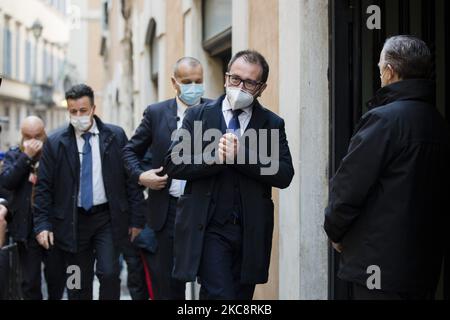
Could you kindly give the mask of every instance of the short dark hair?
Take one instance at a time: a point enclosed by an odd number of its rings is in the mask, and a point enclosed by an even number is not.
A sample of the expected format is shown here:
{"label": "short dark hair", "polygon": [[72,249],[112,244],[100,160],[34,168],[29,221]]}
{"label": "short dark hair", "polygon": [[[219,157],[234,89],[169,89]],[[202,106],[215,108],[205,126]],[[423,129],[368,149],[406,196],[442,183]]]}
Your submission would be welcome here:
{"label": "short dark hair", "polygon": [[432,58],[430,50],[424,41],[414,36],[408,35],[399,35],[387,39],[384,45],[383,51],[385,60],[387,64],[391,65],[395,72],[397,72],[400,78],[405,80],[408,79],[430,79],[432,74]]}
{"label": "short dark hair", "polygon": [[260,65],[262,69],[262,73],[260,81],[264,83],[266,83],[268,79],[269,75],[269,70],[270,72],[269,66],[264,56],[258,52],[253,50],[245,50],[237,53],[232,57],[228,65],[228,72],[230,71],[232,66],[238,59],[242,58],[247,62],[252,64],[256,64]]}
{"label": "short dark hair", "polygon": [[79,84],[74,86],[65,93],[65,96],[66,100],[76,100],[80,99],[84,97],[89,97],[91,101],[91,104],[94,105],[94,93],[91,87],[88,86],[84,84]]}

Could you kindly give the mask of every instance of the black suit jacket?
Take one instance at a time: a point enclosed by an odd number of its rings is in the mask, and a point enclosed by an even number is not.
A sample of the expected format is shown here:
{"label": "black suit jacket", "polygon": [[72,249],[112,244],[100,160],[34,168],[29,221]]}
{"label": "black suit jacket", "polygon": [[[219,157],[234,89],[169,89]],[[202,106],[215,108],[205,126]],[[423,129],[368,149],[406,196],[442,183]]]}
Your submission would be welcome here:
{"label": "black suit jacket", "polygon": [[[148,165],[153,169],[157,169],[164,166],[164,159],[169,148],[172,142],[172,135],[177,129],[177,99],[172,99],[149,106],[144,113],[143,120],[133,136],[125,147],[123,157],[126,168],[130,175],[133,182],[137,185],[141,174],[149,169]],[[166,221],[169,204],[169,191],[171,183],[170,178],[165,189],[157,191],[153,190],[149,190],[148,206],[149,210],[148,223],[151,228],[156,231],[160,231],[164,226]],[[210,101],[203,98],[202,102]],[[149,164],[144,160],[150,160]]]}
{"label": "black suit jacket", "polygon": [[[77,223],[78,211],[77,206],[80,177],[80,165],[79,156],[74,129],[70,124],[68,127],[60,130],[50,136],[44,146],[43,153],[41,158],[35,196],[34,213],[35,233],[37,234],[44,230],[53,231],[55,236],[55,243],[64,251],[77,252]],[[100,134],[100,149],[104,184],[109,206],[115,244],[120,245],[126,239],[129,227],[136,227],[143,228],[145,224],[143,193],[127,176],[122,159],[122,151],[127,141],[126,135],[122,128],[102,123],[99,118],[95,117]]]}
{"label": "black suit jacket", "polygon": [[15,241],[27,241],[32,235],[32,215],[31,206],[32,184],[29,180],[30,173],[32,172],[32,167],[33,161],[17,147],[11,149],[6,153],[3,165],[3,170],[0,177],[1,186],[9,192],[9,216],[11,220],[8,228],[12,236]]}
{"label": "black suit jacket", "polygon": [[[243,260],[241,272],[241,282],[250,284],[263,283],[267,282],[271,251],[274,222],[274,205],[272,199],[272,187],[287,188],[291,183],[294,173],[291,156],[286,137],[284,120],[255,101],[251,120],[246,130],[255,129],[279,130],[279,153],[271,159],[279,165],[279,170],[273,175],[261,175],[261,169],[269,166],[262,164],[259,156],[256,164],[237,164],[228,166],[234,170],[239,180],[241,193],[243,214]],[[184,164],[175,165],[173,160],[177,152],[171,152],[180,146],[181,138],[173,144],[169,151],[165,162],[168,174],[171,178],[187,180],[185,193],[178,202],[175,230],[175,260],[173,276],[178,279],[186,282],[194,281],[197,275],[201,257],[205,230],[214,213],[215,205],[219,196],[215,185],[219,174],[225,169],[225,165],[203,163],[199,164]],[[183,122],[183,129],[187,130],[194,139],[209,129],[216,129],[221,130],[223,121],[222,104],[224,96],[215,101],[189,110]],[[194,124],[197,120],[203,124],[202,132],[194,132]],[[253,152],[252,147],[247,144],[242,149],[247,155]],[[192,148],[190,156],[199,158]],[[270,140],[266,144],[269,151],[272,146]],[[203,152],[209,143],[203,143]],[[258,134],[258,141],[262,137]]]}

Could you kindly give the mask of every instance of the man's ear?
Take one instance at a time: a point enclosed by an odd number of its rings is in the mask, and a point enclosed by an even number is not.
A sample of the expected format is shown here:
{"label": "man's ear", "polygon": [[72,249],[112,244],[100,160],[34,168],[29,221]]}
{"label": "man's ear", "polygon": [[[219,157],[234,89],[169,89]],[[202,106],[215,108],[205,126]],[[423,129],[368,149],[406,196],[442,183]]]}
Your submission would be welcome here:
{"label": "man's ear", "polygon": [[390,77],[389,80],[393,80],[395,77],[395,72],[393,68],[390,64],[387,64],[387,67],[390,73]]}
{"label": "man's ear", "polygon": [[178,85],[176,79],[173,77],[171,77],[172,86],[175,91],[178,92],[179,88],[178,90]]}

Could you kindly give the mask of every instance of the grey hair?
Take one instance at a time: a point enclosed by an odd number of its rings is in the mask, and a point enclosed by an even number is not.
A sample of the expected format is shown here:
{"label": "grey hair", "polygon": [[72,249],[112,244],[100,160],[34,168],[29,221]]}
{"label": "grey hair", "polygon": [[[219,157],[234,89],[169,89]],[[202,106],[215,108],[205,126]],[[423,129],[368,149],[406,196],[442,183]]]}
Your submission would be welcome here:
{"label": "grey hair", "polygon": [[183,57],[176,62],[173,69],[173,73],[174,77],[178,77],[179,67],[184,64],[188,64],[191,68],[195,68],[199,66],[202,66],[201,62],[197,59],[192,57]]}
{"label": "grey hair", "polygon": [[397,72],[400,78],[405,80],[408,79],[427,79],[431,78],[432,70],[432,62],[431,51],[424,41],[416,37],[408,35],[399,35],[387,39],[383,49],[385,62],[391,66],[395,72]]}

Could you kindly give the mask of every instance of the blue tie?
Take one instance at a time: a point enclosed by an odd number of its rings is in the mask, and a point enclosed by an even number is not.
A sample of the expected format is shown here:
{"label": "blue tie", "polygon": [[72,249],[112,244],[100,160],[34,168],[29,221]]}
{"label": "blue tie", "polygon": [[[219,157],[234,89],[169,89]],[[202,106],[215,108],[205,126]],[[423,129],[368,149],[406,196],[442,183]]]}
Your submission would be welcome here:
{"label": "blue tie", "polygon": [[238,136],[240,136],[240,132],[241,126],[240,127],[239,116],[244,112],[241,110],[234,110],[233,112],[232,110],[233,116],[228,125],[228,129],[234,133]]}
{"label": "blue tie", "polygon": [[85,141],[83,149],[83,153],[81,175],[81,205],[84,210],[89,211],[93,206],[93,176],[92,151],[90,143],[90,139],[93,133],[87,132],[82,135],[82,137]]}
{"label": "blue tie", "polygon": [[[232,217],[236,220],[241,220],[241,212],[240,193],[239,180],[236,174],[231,170],[234,188],[233,193],[233,208]],[[240,130],[241,128],[239,120],[239,116],[244,112],[241,110],[235,110],[231,112],[233,113],[233,117],[230,121],[228,125],[228,130],[231,131],[240,138],[241,136]]]}

